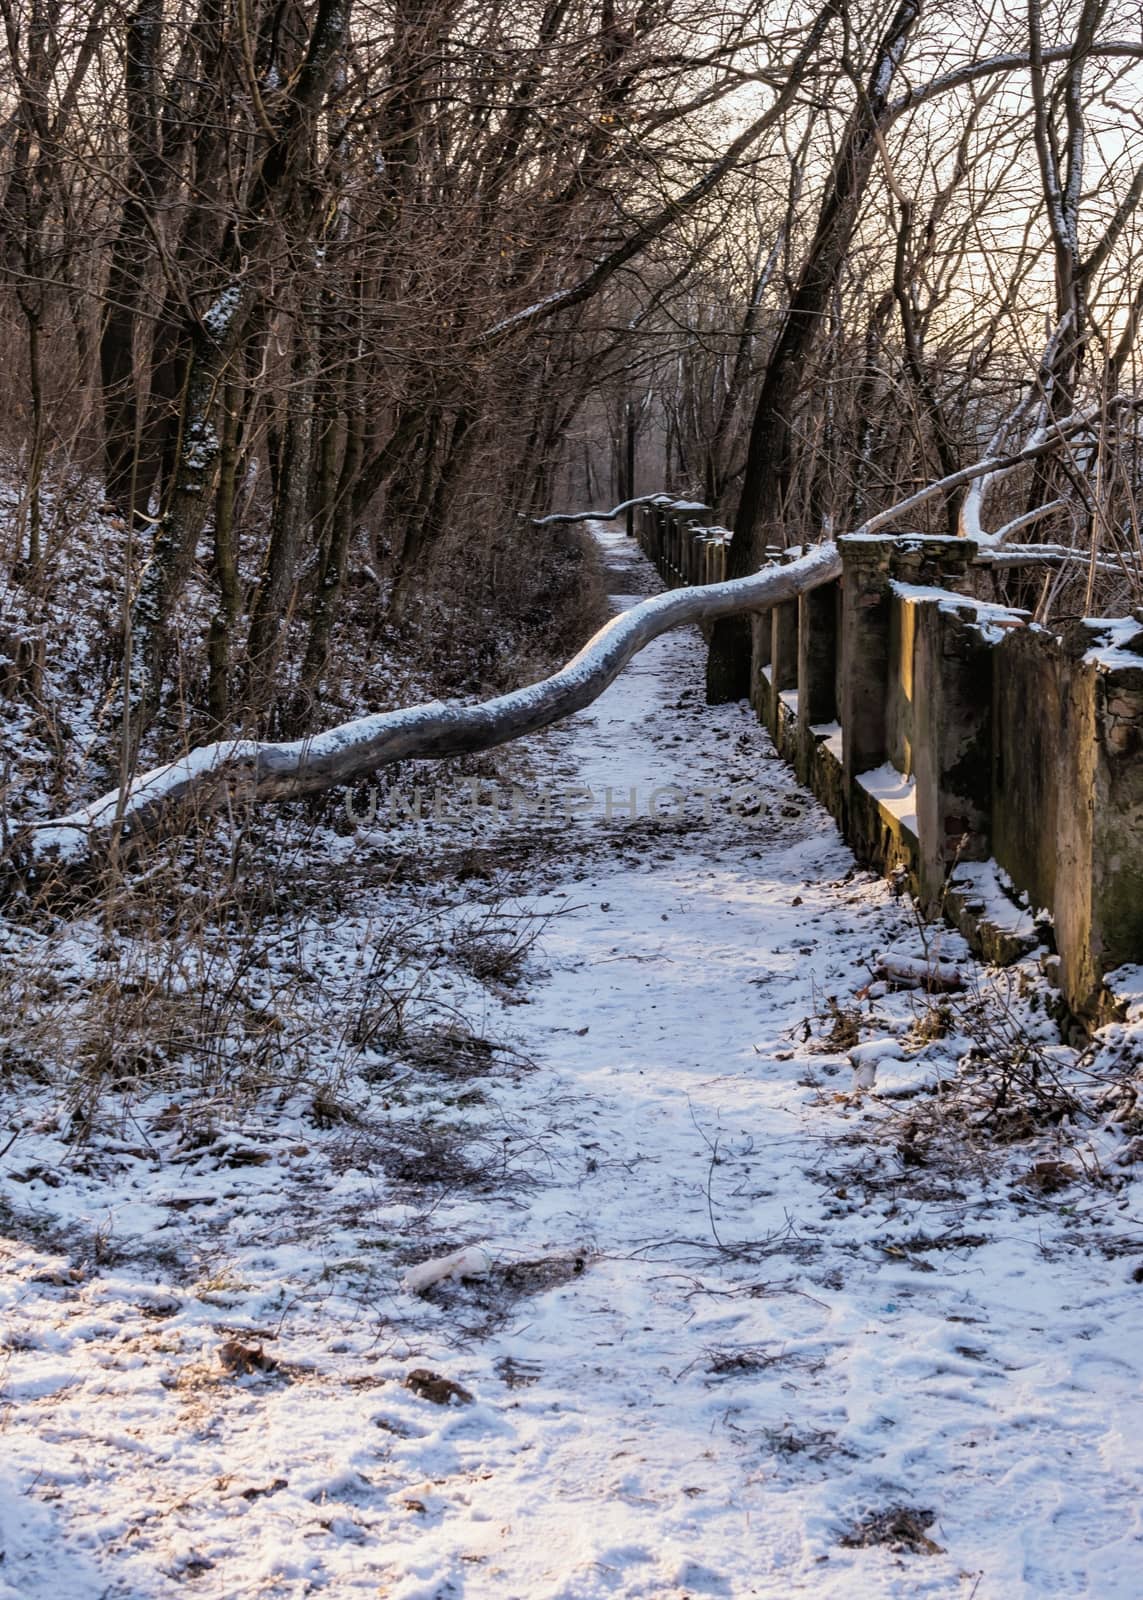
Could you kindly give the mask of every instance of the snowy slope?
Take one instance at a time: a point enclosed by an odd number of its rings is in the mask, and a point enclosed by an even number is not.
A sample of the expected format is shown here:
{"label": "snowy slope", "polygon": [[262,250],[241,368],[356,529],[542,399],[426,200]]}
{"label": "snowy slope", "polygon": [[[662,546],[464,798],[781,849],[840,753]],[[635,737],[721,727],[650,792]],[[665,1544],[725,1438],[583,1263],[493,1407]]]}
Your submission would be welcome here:
{"label": "snowy slope", "polygon": [[[480,850],[509,868],[521,908],[552,917],[517,984],[437,973],[465,1026],[416,1066],[360,1052],[341,1088],[358,1120],[314,1119],[311,1091],[236,1112],[175,1096],[138,1097],[77,1148],[55,1087],[14,1090],[0,1175],[3,1446],[0,1596],[387,1596],[394,1600],[680,1600],[705,1596],[1137,1596],[1143,1522],[1139,1189],[1128,1166],[1111,1182],[1029,1186],[1020,1177],[1046,1155],[1110,1168],[1128,1136],[1094,1122],[1016,1147],[977,1137],[904,1155],[915,1088],[956,1079],[971,1041],[956,1030],[922,1040],[927,998],[869,987],[878,952],[920,950],[910,908],[855,865],[826,815],[800,792],[746,709],[701,704],[702,641],[683,634],[658,640],[587,714],[531,743],[533,769],[553,785],[591,790],[572,820],[481,823]],[[348,915],[312,928],[303,963],[332,986],[379,910],[361,898]],[[412,1296],[400,1287],[407,1265],[473,1243],[489,1251],[491,1272]],[[1017,1023],[1065,1073],[1084,1070],[1039,1014],[1024,1008]],[[640,555],[601,531],[623,593],[652,582]],[[856,1093],[847,1048],[879,1039],[874,1093]],[[429,825],[402,837],[405,850],[448,853],[456,838]],[[316,1055],[332,1022],[310,989],[291,998],[313,1008]],[[472,926],[472,882],[449,891],[451,915]],[[839,1013],[861,1018],[854,1040],[827,1037]],[[438,1405],[423,1369],[466,1392]],[[928,954],[962,959],[960,941],[946,933]],[[386,851],[381,833],[355,859]]]}

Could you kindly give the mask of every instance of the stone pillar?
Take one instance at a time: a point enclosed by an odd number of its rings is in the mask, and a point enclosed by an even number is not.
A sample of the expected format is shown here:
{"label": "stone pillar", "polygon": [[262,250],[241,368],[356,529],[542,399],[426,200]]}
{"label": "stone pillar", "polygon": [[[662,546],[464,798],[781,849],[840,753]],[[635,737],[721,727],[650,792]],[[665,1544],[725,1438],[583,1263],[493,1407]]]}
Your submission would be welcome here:
{"label": "stone pillar", "polygon": [[701,537],[695,524],[688,522],[684,524],[684,548],[683,575],[685,583],[692,586],[696,581],[698,544]]}
{"label": "stone pillar", "polygon": [[653,506],[654,526],[654,543],[653,560],[657,570],[662,578],[666,579],[665,560],[667,529],[667,520],[664,504],[657,503]]}
{"label": "stone pillar", "polygon": [[796,760],[798,775],[802,783],[811,784],[817,740],[812,732],[813,725],[831,723],[837,720],[836,688],[838,631],[838,584],[830,583],[804,593],[798,599],[798,649],[797,676],[799,721]]}
{"label": "stone pillar", "polygon": [[772,612],[768,609],[750,614],[749,619],[751,642],[750,682],[749,701],[759,721],[768,723],[770,712],[771,684],[769,670],[771,661],[772,639]]}
{"label": "stone pillar", "polygon": [[775,605],[769,613],[771,630],[770,661],[770,691],[765,707],[765,719],[774,742],[780,753],[786,753],[785,748],[788,743],[781,699],[782,690],[796,689],[798,678],[798,601],[792,600]]}
{"label": "stone pillar", "polygon": [[799,694],[799,714],[807,725],[834,722],[837,718],[836,693],[837,641],[837,584],[829,583],[803,593],[798,600],[798,642],[797,683]]}
{"label": "stone pillar", "polygon": [[678,582],[685,585],[695,581],[694,574],[695,532],[709,513],[710,508],[698,502],[678,502],[671,508],[671,521],[674,531],[673,547],[674,551],[673,562]]}
{"label": "stone pillar", "polygon": [[[906,777],[915,775],[916,733],[916,616],[935,586],[951,604],[971,587],[970,565],[978,549],[973,541],[937,536],[899,534],[890,536],[843,535],[838,542],[843,561],[841,667],[838,679],[843,756],[842,798],[845,834],[859,855],[884,866],[897,859],[914,864],[907,810],[885,809],[857,780],[863,774],[890,762]],[[924,775],[925,796],[918,780],[914,800],[938,808],[954,795],[963,802],[966,798],[947,764],[955,765],[955,756],[942,747],[939,732]],[[943,846],[934,843],[930,887],[939,874],[938,858],[943,858]],[[937,825],[934,812],[928,827],[931,842]],[[949,688],[950,705],[956,700],[956,690]],[[954,747],[963,729],[950,736]],[[960,813],[949,809],[947,821]]]}
{"label": "stone pillar", "polygon": [[795,689],[797,684],[798,664],[798,601],[794,599],[776,604],[771,610],[771,643],[770,658],[772,681],[776,689]]}
{"label": "stone pillar", "polygon": [[898,685],[889,683],[894,627],[889,581],[966,593],[970,583],[970,566],[977,553],[976,542],[948,536],[900,535],[851,535],[839,537],[838,546],[843,559],[840,706],[847,782],[862,772],[880,766],[890,755],[889,705]]}
{"label": "stone pillar", "polygon": [[708,540],[708,530],[704,527],[694,526],[691,532],[691,565],[690,582],[695,585],[702,585],[705,581],[705,570],[706,548]]}
{"label": "stone pillar", "polygon": [[677,587],[681,581],[683,534],[683,523],[678,514],[672,510],[669,518],[671,531],[670,550],[671,582]]}
{"label": "stone pillar", "polygon": [[843,561],[840,690],[845,785],[849,788],[858,774],[881,765],[887,757],[887,710],[890,639],[890,564],[894,540],[875,536],[848,535],[840,537],[837,544]]}
{"label": "stone pillar", "polygon": [[670,579],[671,545],[673,526],[669,505],[664,505],[659,508],[657,513],[659,525],[659,548],[658,569],[663,580],[669,587]]}
{"label": "stone pillar", "polygon": [[1071,1011],[1086,1020],[1105,1021],[1107,1003],[1102,976],[1118,966],[1143,962],[1143,631],[1120,623],[1109,642],[1107,627],[1083,623],[1071,630],[1064,640],[1065,665],[1062,704],[1062,755],[1057,807],[1057,872],[1054,910],[1062,992]]}
{"label": "stone pillar", "polygon": [[1030,707],[1059,707],[1064,699],[1063,677],[1066,665],[1056,638],[1044,630],[1020,629],[1009,632],[996,649],[993,670],[993,750],[992,853],[1017,887],[1029,894],[1033,910],[1054,907],[1057,866],[1057,811],[1062,759],[1060,714],[1029,715]]}
{"label": "stone pillar", "polygon": [[983,633],[972,607],[957,608],[934,599],[913,602],[915,615],[912,738],[919,854],[918,872],[922,903],[928,913],[940,910],[948,871],[956,861],[987,860],[991,852],[993,644]]}

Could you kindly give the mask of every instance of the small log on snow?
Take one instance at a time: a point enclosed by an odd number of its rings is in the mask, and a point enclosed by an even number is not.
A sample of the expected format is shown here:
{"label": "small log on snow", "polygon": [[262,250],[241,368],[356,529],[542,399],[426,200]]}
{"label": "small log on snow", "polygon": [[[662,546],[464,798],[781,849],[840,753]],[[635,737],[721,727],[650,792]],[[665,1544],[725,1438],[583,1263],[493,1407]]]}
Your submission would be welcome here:
{"label": "small log on snow", "polygon": [[929,993],[955,992],[963,989],[965,982],[963,971],[955,964],[915,957],[886,953],[877,958],[876,976],[901,987],[919,988]]}
{"label": "small log on snow", "polygon": [[135,779],[124,793],[116,790],[66,816],[30,826],[16,841],[13,854],[31,872],[54,861],[82,868],[117,838],[136,839],[156,836],[186,825],[187,813],[205,815],[228,803],[299,798],[359,779],[388,764],[411,759],[437,759],[489,749],[537,731],[580,710],[596,699],[638,651],[669,629],[771,607],[840,576],[841,562],[835,543],[823,543],[787,565],[714,585],[681,589],[654,596],[609,621],[568,664],[547,679],[481,704],[434,703],[362,717],[310,738],[279,744],[234,739],[205,746]]}

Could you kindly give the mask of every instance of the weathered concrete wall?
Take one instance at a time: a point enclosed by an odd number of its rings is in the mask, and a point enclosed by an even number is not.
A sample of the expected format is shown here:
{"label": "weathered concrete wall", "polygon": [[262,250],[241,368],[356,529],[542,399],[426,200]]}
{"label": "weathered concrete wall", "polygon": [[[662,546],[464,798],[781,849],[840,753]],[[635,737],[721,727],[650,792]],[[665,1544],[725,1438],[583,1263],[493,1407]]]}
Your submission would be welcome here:
{"label": "weathered concrete wall", "polygon": [[[984,872],[1003,900],[1001,871],[1033,910],[1045,909],[1055,922],[1060,988],[1072,1015],[1094,1021],[1106,1012],[1104,973],[1143,961],[1143,621],[1094,621],[1075,626],[1064,639],[1028,625],[1026,615],[975,597],[972,541],[910,535],[841,538],[842,579],[752,618],[752,704],[801,779],[827,804],[858,856],[888,872],[902,870],[928,913],[948,912],[990,959],[1013,960],[1033,943],[1013,900],[997,911],[980,888]],[[669,583],[722,581],[729,534],[701,525],[705,507],[643,507],[638,524],[643,547]]]}
{"label": "weathered concrete wall", "polygon": [[887,758],[897,770],[909,777],[913,772],[913,762],[916,631],[919,605],[916,601],[900,599],[890,591],[888,655],[886,679],[885,742]]}
{"label": "weathered concrete wall", "polygon": [[993,703],[994,731],[992,753],[992,853],[1014,882],[1027,892],[1036,909],[1054,907],[1057,859],[1057,804],[1063,750],[1061,708],[1064,697],[1064,660],[1058,641],[1041,629],[1027,628],[1009,633],[995,653]]}
{"label": "weathered concrete wall", "polygon": [[996,646],[972,605],[958,605],[936,598],[903,602],[916,618],[913,669],[912,773],[916,783],[920,893],[927,911],[939,910],[949,873],[957,862],[986,860],[990,856],[993,747],[993,661]]}
{"label": "weathered concrete wall", "polygon": [[[1075,1011],[1081,1014],[1099,1014],[1102,974],[1143,959],[1143,626],[1127,623],[1108,631],[1107,624],[1086,622],[1071,629],[1059,648],[1064,661],[1059,788],[1057,799],[1057,871],[1053,906],[1059,951],[1061,988]],[[1114,635],[1111,645],[1104,642],[1109,631]]]}

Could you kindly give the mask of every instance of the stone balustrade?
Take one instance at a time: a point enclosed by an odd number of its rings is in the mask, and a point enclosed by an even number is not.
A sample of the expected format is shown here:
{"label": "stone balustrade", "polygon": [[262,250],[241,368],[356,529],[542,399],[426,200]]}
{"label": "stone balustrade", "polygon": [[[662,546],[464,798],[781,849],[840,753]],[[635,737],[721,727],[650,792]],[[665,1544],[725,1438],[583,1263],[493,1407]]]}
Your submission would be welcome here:
{"label": "stone balustrade", "polygon": [[[754,617],[751,703],[800,779],[826,803],[859,858],[889,873],[903,873],[927,915],[947,914],[986,958],[1009,963],[1049,940],[1056,950],[1048,960],[1071,1016],[1091,1023],[1109,1015],[1116,987],[1143,988],[1141,976],[1107,977],[1143,961],[1143,618],[1089,619],[1057,633],[1031,624],[1027,614],[981,598],[982,575],[970,540],[901,534],[841,537],[842,577]],[[725,578],[730,534],[707,525],[708,507],[665,500],[641,508],[636,528],[643,548],[668,585],[712,583]]]}

